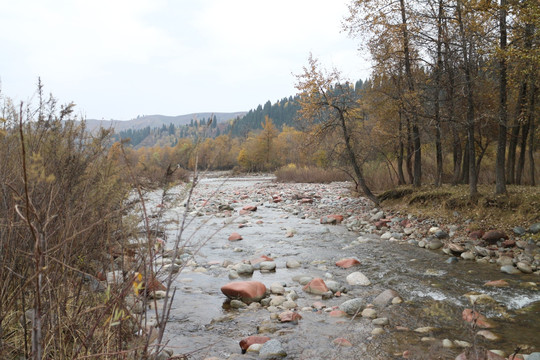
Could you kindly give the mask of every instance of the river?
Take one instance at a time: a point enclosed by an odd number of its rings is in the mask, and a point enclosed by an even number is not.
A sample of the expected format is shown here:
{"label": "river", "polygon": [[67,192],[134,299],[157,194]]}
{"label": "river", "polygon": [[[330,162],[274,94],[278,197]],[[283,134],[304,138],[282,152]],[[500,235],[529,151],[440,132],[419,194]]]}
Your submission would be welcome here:
{"label": "river", "polygon": [[[439,250],[431,251],[400,241],[381,240],[380,234],[359,234],[342,225],[322,225],[318,217],[326,211],[341,211],[345,217],[373,210],[366,200],[348,198],[348,183],[326,185],[294,184],[274,184],[272,177],[247,177],[242,178],[205,178],[197,185],[192,196],[187,225],[181,239],[185,252],[192,255],[173,283],[177,289],[165,335],[167,346],[177,354],[189,354],[191,359],[258,359],[258,353],[241,354],[239,343],[243,338],[260,333],[280,341],[289,359],[401,359],[404,355],[410,359],[454,359],[463,349],[458,346],[459,341],[465,341],[475,346],[501,350],[508,356],[519,346],[524,354],[540,350],[540,307],[539,276],[534,274],[511,275],[500,273],[498,265],[478,264],[472,261],[446,262],[449,257]],[[281,283],[287,292],[294,290],[298,295],[296,311],[303,317],[296,323],[279,323],[264,306],[231,309],[219,288],[232,281],[229,277],[230,270],[223,266],[257,258],[262,255],[270,256],[276,262],[276,270],[271,272],[254,271],[253,275],[236,280],[255,280],[264,283],[268,289],[272,283]],[[374,335],[372,320],[361,316],[331,317],[328,311],[311,306],[320,301],[327,310],[351,299],[361,297],[368,303],[386,289],[396,290],[403,302],[377,309],[377,318],[386,317],[389,321],[381,334]],[[185,191],[178,187],[169,190],[163,201],[165,209],[160,221],[169,248],[179,234],[179,227],[185,208]],[[492,341],[478,335],[471,325],[462,319],[463,310],[472,306],[469,298],[463,295],[471,292],[489,295],[494,301],[486,305],[478,304],[474,306],[495,326],[489,330],[500,339]],[[305,292],[296,280],[302,275],[336,281],[346,287],[346,293],[326,299]],[[346,276],[355,271],[361,271],[372,283],[367,286],[347,285]],[[356,258],[361,264],[355,268],[341,269],[334,264],[341,258]],[[147,194],[150,209],[155,209],[162,200],[160,192]],[[506,287],[486,287],[486,281],[504,279],[510,284]],[[314,200],[313,204],[301,204],[293,195],[298,193]],[[258,210],[242,215],[238,214],[244,205],[256,205]],[[238,232],[244,239],[235,242],[227,241],[231,232]],[[345,338],[352,346],[334,345],[335,338]],[[287,268],[286,263],[291,260],[301,262],[300,268]],[[422,327],[432,327],[425,334],[413,331]],[[220,210],[218,205],[230,205],[234,210]],[[443,347],[443,339],[450,339],[452,347]]]}

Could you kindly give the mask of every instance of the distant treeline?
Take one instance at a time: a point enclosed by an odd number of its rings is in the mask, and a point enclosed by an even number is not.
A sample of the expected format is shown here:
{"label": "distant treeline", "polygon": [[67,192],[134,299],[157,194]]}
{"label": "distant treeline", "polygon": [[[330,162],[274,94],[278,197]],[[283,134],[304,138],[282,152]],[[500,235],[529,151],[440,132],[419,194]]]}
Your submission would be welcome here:
{"label": "distant treeline", "polygon": [[[263,105],[258,105],[257,108],[250,110],[246,115],[233,119],[228,122],[220,123],[210,118],[192,119],[190,124],[177,126],[171,123],[167,126],[153,128],[147,127],[136,130],[133,129],[123,130],[112,136],[114,140],[119,141],[122,139],[130,139],[129,145],[134,147],[153,146],[157,145],[168,146],[173,146],[178,143],[178,139],[185,138],[192,138],[195,140],[201,138],[215,138],[223,134],[227,134],[235,138],[244,138],[248,136],[249,132],[261,130],[265,121],[266,116],[270,118],[277,129],[281,131],[285,125],[286,126],[298,129],[299,125],[297,114],[300,108],[298,96],[289,96],[275,102],[268,101]],[[358,80],[355,84],[355,90],[359,93],[365,84],[362,80]]]}

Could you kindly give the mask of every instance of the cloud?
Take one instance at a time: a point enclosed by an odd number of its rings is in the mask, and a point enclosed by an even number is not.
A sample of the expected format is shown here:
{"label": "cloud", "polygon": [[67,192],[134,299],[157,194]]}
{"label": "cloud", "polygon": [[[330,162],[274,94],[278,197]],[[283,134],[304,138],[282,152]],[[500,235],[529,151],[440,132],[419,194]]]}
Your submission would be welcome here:
{"label": "cloud", "polygon": [[340,21],[346,14],[346,1],[306,0],[251,1],[247,0],[93,0],[0,0],[2,7],[0,14],[0,39],[4,56],[0,57],[0,75],[4,94],[11,96],[29,96],[35,89],[37,77],[41,76],[47,88],[64,102],[74,100],[89,117],[128,118],[144,113],[162,113],[172,115],[200,111],[226,111],[247,110],[269,99],[274,100],[294,94],[294,73],[300,73],[311,51],[325,66],[341,68],[346,76],[356,79],[360,77],[362,61],[357,57],[355,41],[340,32]]}

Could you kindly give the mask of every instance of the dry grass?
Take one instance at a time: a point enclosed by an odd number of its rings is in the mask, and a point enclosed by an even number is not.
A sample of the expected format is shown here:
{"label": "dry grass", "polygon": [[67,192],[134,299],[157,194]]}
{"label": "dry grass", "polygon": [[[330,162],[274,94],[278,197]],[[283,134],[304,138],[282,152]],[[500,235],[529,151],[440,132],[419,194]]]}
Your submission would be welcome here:
{"label": "dry grass", "polygon": [[484,229],[502,229],[509,231],[516,226],[522,226],[527,228],[530,224],[540,221],[540,187],[508,185],[508,193],[504,195],[494,195],[494,186],[483,185],[479,186],[479,194],[476,198],[471,199],[468,192],[468,185],[451,186],[447,184],[441,187],[426,186],[416,189],[411,186],[404,186],[389,190],[380,194],[384,207],[414,214],[420,217],[439,219],[447,223],[455,223],[459,221],[472,220],[471,227],[476,227]]}
{"label": "dry grass", "polygon": [[297,167],[291,164],[281,168],[275,172],[277,182],[281,182],[285,183],[289,182],[304,183],[329,183],[339,181],[349,181],[352,179],[346,173],[338,169],[325,169],[314,167]]}

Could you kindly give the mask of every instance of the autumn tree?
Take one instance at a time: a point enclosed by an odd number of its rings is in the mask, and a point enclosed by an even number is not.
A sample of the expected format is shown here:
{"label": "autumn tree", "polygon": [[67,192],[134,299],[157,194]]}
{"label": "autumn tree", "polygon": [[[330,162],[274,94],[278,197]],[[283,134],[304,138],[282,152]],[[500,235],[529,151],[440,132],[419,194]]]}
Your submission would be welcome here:
{"label": "autumn tree", "polygon": [[297,76],[296,88],[298,89],[300,98],[300,116],[312,123],[315,136],[338,135],[344,147],[343,153],[353,170],[354,179],[366,196],[376,204],[379,204],[379,200],[371,191],[366,183],[362,169],[362,163],[361,159],[355,151],[355,143],[359,141],[358,137],[352,137],[352,131],[361,119],[361,113],[359,103],[353,87],[348,83],[342,83],[339,72],[335,70],[327,74],[320,69],[317,60],[310,55],[308,61],[308,66],[303,69],[303,73]]}

